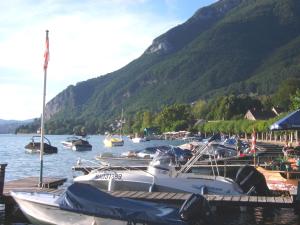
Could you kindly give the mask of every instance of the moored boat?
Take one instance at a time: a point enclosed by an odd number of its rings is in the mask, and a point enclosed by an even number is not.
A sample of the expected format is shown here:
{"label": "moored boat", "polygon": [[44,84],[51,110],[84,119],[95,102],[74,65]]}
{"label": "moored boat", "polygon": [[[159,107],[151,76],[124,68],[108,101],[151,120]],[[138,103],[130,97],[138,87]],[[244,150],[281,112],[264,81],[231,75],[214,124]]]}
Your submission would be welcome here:
{"label": "moored boat", "polygon": [[88,139],[79,138],[75,136],[71,137],[69,137],[64,141],[61,142],[65,148],[71,149],[75,151],[88,151],[92,150],[92,145],[86,140]]}
{"label": "moored boat", "polygon": [[[41,138],[41,136],[37,135],[32,137],[30,142],[26,145],[25,146],[25,151],[28,153],[40,153],[41,143],[40,144]],[[44,154],[51,154],[56,153],[58,152],[57,147],[51,145],[51,143],[49,139],[47,139],[44,135],[44,150],[43,148]]]}
{"label": "moored boat", "polygon": [[124,141],[122,137],[120,136],[115,136],[108,134],[103,141],[105,147],[113,147],[122,146],[124,145]]}
{"label": "moored boat", "polygon": [[103,192],[98,189],[86,184],[73,184],[60,196],[48,193],[26,192],[20,192],[14,191],[10,194],[18,204],[21,210],[31,223],[49,225],[57,224],[72,225],[80,224],[103,225],[113,224],[118,225],[138,224],[159,225],[187,225],[198,224],[199,221],[208,219],[211,215],[208,203],[204,197],[200,195],[192,195],[183,205],[180,209],[164,204],[153,203],[111,196],[110,194]]}
{"label": "moored boat", "polygon": [[147,141],[146,138],[140,137],[136,137],[132,138],[132,140],[133,143],[138,143]]}

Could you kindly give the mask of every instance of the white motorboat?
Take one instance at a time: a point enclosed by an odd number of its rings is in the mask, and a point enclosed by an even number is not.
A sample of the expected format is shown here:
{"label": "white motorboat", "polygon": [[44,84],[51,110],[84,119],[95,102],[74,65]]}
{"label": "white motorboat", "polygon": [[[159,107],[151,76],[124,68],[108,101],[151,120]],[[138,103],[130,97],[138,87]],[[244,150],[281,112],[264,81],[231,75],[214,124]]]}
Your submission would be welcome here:
{"label": "white motorboat", "polygon": [[64,141],[61,142],[64,147],[70,149],[74,150],[75,151],[88,151],[92,150],[92,146],[88,141],[78,137],[74,136],[73,137],[69,137]]}
{"label": "white motorboat", "polygon": [[79,139],[78,137],[74,136],[70,137],[66,137],[68,138],[60,143],[62,144],[64,148],[68,148],[71,149],[73,145],[73,142],[80,140]]}
{"label": "white motorboat", "polygon": [[147,141],[146,138],[140,137],[135,137],[131,139],[133,143],[147,142],[145,141]]}
{"label": "white motorboat", "polygon": [[[194,224],[200,220],[210,217],[210,210],[205,198],[199,195],[192,195],[183,205],[180,209],[163,204],[159,204],[111,196],[110,194],[103,192],[96,188],[86,184],[71,184],[63,194],[59,196],[51,193],[23,192],[14,191],[10,194],[18,204],[24,214],[32,224],[43,225],[63,224],[66,225],[112,225],[144,224],[171,225],[188,225]],[[195,209],[201,211],[196,213]]]}
{"label": "white motorboat", "polygon": [[151,191],[183,192],[216,194],[239,195],[244,193],[238,184],[236,184],[233,180],[216,175],[214,176],[210,176],[193,173],[189,171],[191,167],[200,157],[202,152],[205,151],[205,148],[201,150],[179,169],[177,169],[180,158],[175,155],[173,150],[165,152],[159,152],[155,158],[150,162],[146,171],[138,170],[113,170],[108,167],[103,167],[93,170],[88,174],[74,178],[74,182],[79,182],[88,183],[98,187],[98,188],[112,190],[128,190]]}

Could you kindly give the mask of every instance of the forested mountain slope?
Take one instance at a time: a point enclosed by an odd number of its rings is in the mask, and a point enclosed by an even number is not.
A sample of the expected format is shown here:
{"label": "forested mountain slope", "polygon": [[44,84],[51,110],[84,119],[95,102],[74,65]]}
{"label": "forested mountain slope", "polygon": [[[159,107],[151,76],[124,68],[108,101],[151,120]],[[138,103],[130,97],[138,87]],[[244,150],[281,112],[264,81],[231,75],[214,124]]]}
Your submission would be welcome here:
{"label": "forested mountain slope", "polygon": [[79,83],[75,86],[69,86],[48,103],[46,109],[47,118],[53,120],[67,118],[90,120],[95,117],[99,122],[111,119],[120,114],[122,107],[127,114],[132,114],[143,109],[154,111],[160,110],[162,106],[176,102],[189,103],[199,99],[208,99],[214,96],[231,93],[238,94],[271,94],[277,89],[281,82],[292,77],[300,78],[300,28],[300,0],[221,0],[213,5],[200,9],[187,21],[163,34],[154,40],[151,46],[145,50],[144,54],[121,69],[112,73]]}

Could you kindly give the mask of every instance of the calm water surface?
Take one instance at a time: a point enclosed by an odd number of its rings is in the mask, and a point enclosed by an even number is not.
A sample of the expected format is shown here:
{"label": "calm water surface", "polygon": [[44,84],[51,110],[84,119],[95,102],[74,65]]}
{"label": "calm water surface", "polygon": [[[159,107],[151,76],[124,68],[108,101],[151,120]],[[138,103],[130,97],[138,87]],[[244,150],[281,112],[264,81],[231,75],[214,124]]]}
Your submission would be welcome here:
{"label": "calm water surface", "polygon": [[[125,143],[123,147],[107,148],[103,147],[103,140],[104,136],[94,135],[96,136],[90,136],[89,141],[93,146],[92,151],[84,152],[75,152],[62,147],[61,142],[67,138],[67,135],[47,135],[47,138],[50,139],[52,145],[58,147],[58,154],[46,155],[44,157],[44,168],[43,172],[44,176],[56,176],[69,178],[66,185],[72,183],[73,177],[82,173],[74,172],[70,169],[74,166],[79,158],[92,161],[97,162],[94,158],[101,153],[106,152],[111,152],[115,154],[120,154],[125,151],[142,149],[147,146],[155,146],[167,144],[181,144],[178,142],[156,141],[151,141],[137,144],[132,143],[130,139],[125,139]],[[29,176],[34,176],[38,177],[40,172],[40,164],[39,155],[25,153],[24,146],[31,140],[31,135],[0,135],[0,163],[9,163],[6,169],[5,180],[12,180]],[[242,213],[238,212],[238,209],[223,210],[219,212],[216,212],[217,224],[224,225],[245,225],[266,224],[271,225],[275,224],[286,225],[300,225],[300,216],[292,209],[269,209],[255,208]],[[3,206],[0,205],[0,224],[11,225],[25,225],[26,223],[19,221],[7,221],[4,219]]]}

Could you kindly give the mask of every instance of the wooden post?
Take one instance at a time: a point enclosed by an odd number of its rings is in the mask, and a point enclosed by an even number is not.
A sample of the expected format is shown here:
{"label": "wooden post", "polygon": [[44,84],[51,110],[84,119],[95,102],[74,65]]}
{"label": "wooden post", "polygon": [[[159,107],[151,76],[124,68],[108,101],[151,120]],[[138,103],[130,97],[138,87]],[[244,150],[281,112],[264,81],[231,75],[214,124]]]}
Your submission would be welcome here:
{"label": "wooden post", "polygon": [[298,182],[297,190],[296,201],[300,201],[300,181],[298,181]]}
{"label": "wooden post", "polygon": [[227,162],[228,161],[224,160],[224,179],[226,177],[227,169]]}
{"label": "wooden post", "polygon": [[5,169],[7,165],[8,164],[0,164],[0,196],[4,195],[3,194],[4,185],[5,177]]}

